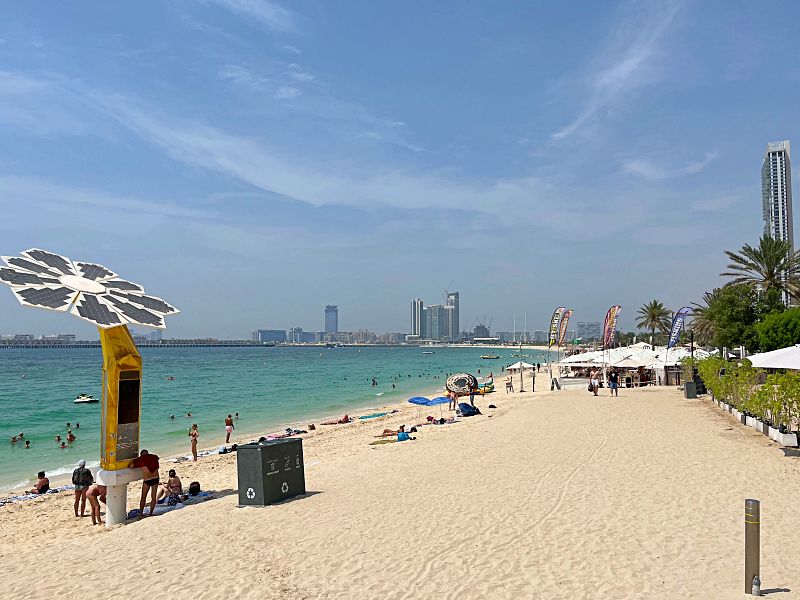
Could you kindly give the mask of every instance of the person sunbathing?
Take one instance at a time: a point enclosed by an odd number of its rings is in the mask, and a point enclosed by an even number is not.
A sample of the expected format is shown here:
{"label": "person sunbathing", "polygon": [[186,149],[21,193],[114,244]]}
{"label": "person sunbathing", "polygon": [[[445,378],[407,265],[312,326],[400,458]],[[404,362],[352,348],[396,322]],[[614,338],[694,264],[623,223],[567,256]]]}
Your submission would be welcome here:
{"label": "person sunbathing", "polygon": [[40,471],[37,475],[38,480],[35,486],[30,491],[30,493],[37,494],[45,494],[50,488],[49,479],[45,475],[45,471]]}
{"label": "person sunbathing", "polygon": [[170,497],[170,501],[174,500],[176,505],[183,493],[182,483],[180,479],[177,475],[175,469],[170,469],[168,473],[169,477],[167,482],[161,484],[157,496],[157,501],[166,496]]}
{"label": "person sunbathing", "polygon": [[321,424],[325,425],[342,424],[348,423],[351,422],[349,415],[345,414],[340,419],[323,422]]}
{"label": "person sunbathing", "polygon": [[402,432],[405,432],[405,425],[401,425],[397,430],[392,430],[387,428],[382,431],[384,432],[374,437],[390,437],[395,436]]}

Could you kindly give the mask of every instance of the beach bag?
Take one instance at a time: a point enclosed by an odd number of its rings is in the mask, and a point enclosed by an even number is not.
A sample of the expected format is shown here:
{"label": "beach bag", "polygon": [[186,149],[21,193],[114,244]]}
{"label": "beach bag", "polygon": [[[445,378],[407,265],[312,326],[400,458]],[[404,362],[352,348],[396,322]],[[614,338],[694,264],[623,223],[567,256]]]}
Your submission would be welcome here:
{"label": "beach bag", "polygon": [[398,434],[397,441],[399,442],[404,441],[408,441],[410,438],[409,433],[405,432],[399,432]]}
{"label": "beach bag", "polygon": [[474,416],[481,413],[474,407],[467,403],[459,403],[458,407],[461,413],[461,415],[465,417]]}
{"label": "beach bag", "polygon": [[201,490],[199,482],[195,481],[196,482],[191,482],[189,486],[189,495],[192,496],[197,496],[200,492]]}
{"label": "beach bag", "polygon": [[180,502],[180,498],[178,494],[170,494],[167,501],[167,505],[170,506],[175,506]]}
{"label": "beach bag", "polygon": [[592,383],[590,382],[588,385],[588,390],[589,392],[593,392],[594,391]]}

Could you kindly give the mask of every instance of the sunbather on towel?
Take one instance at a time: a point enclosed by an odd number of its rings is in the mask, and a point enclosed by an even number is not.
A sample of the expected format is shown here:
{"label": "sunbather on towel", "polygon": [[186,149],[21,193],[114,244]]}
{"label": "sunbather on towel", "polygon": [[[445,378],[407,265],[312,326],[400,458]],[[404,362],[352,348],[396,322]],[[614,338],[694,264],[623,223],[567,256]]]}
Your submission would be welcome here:
{"label": "sunbather on towel", "polygon": [[349,423],[351,420],[349,416],[350,415],[344,414],[340,419],[323,422],[320,424],[327,425],[340,424]]}
{"label": "sunbather on towel", "polygon": [[397,430],[392,430],[387,428],[382,431],[384,432],[374,437],[391,437],[395,436],[399,433],[405,431],[405,426],[401,425]]}

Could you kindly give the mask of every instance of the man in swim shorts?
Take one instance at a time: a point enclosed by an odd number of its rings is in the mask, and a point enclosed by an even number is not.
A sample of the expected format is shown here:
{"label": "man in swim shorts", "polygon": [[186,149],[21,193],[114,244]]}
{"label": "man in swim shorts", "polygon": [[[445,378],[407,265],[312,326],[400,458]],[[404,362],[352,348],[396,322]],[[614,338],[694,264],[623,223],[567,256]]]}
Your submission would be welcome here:
{"label": "man in swim shorts", "polygon": [[[73,471],[72,478],[72,482],[75,487],[74,512],[76,517],[83,517],[85,513],[86,495],[88,488],[93,484],[93,476],[90,470],[86,466],[85,460],[80,460],[77,468]],[[80,516],[79,513],[79,504],[80,506]]]}
{"label": "man in swim shorts", "polygon": [[143,477],[142,492],[141,496],[139,514],[137,520],[143,518],[146,500],[148,491],[151,495],[150,507],[151,509],[150,515],[152,516],[156,505],[159,480],[159,458],[157,455],[148,453],[147,449],[142,449],[139,457],[135,459],[131,462],[131,468],[141,468]]}
{"label": "man in swim shorts", "polygon": [[226,438],[226,444],[230,442],[230,436],[233,430],[235,429],[233,419],[230,413],[225,420]]}

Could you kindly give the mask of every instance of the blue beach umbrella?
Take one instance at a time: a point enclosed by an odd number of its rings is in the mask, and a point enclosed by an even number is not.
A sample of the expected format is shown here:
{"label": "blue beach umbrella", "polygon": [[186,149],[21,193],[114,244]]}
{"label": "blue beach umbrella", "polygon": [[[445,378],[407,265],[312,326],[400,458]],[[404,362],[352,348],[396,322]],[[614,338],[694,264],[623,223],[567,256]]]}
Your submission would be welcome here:
{"label": "blue beach umbrella", "polygon": [[414,404],[422,406],[426,406],[430,405],[431,400],[425,397],[413,397],[408,400],[408,402]]}
{"label": "blue beach umbrella", "polygon": [[449,398],[440,396],[435,398],[431,400],[430,401],[428,405],[431,406],[439,405],[442,404],[447,403],[451,400]]}

